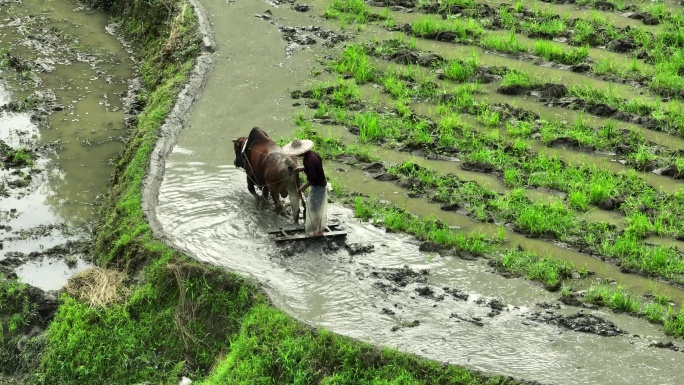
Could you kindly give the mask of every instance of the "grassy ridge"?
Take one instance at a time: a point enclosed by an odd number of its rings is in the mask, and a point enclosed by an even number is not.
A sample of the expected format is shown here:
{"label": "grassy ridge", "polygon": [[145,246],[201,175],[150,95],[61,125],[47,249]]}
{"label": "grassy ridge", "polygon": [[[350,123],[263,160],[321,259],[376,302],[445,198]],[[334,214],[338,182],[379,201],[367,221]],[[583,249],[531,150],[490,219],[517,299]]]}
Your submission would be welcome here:
{"label": "grassy ridge", "polygon": [[513,380],[499,377],[487,378],[455,367],[422,360],[387,349],[379,350],[363,344],[353,343],[348,339],[325,331],[312,330],[271,307],[264,305],[254,307],[237,337],[231,341],[231,351],[219,365],[214,373],[199,383],[205,385],[234,384],[385,384],[516,384]]}

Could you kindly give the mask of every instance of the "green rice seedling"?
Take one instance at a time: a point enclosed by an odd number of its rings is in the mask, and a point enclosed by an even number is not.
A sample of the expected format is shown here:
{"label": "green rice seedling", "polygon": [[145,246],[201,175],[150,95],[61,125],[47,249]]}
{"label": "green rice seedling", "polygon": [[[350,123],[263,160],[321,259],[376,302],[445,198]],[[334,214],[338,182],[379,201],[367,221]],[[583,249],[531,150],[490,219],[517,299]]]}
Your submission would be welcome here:
{"label": "green rice seedling", "polygon": [[653,292],[653,302],[662,305],[668,305],[673,302],[672,298],[664,294],[660,293]]}
{"label": "green rice seedling", "polygon": [[375,219],[375,212],[372,206],[368,204],[360,197],[356,197],[355,201],[354,210],[354,216],[360,219],[365,220]]}
{"label": "green rice seedling", "polygon": [[503,86],[514,86],[533,87],[541,84],[541,80],[533,77],[527,73],[516,70],[512,70],[507,73],[503,78],[501,84]]}
{"label": "green rice seedling", "polygon": [[398,99],[404,99],[410,97],[411,91],[404,82],[397,78],[393,71],[387,71],[381,81],[384,87],[384,90],[393,96]]}
{"label": "green rice seedling", "polygon": [[475,67],[467,63],[463,63],[456,60],[451,60],[444,64],[442,68],[444,76],[449,79],[459,82],[465,82],[469,77],[473,75]]}
{"label": "green rice seedling", "polygon": [[591,181],[588,185],[589,199],[592,204],[597,204],[604,201],[608,198],[616,194],[616,182],[609,173],[602,173],[597,175]]}
{"label": "green rice seedling", "polygon": [[684,157],[678,156],[675,158],[674,164],[678,173],[683,174],[684,174]]}
{"label": "green rice seedling", "polygon": [[415,92],[416,96],[425,98],[429,98],[435,96],[438,91],[438,85],[431,81],[427,80],[423,80],[418,82],[417,92]]}
{"label": "green rice seedling", "polygon": [[382,16],[373,13],[363,0],[331,0],[325,9],[323,16],[329,18],[341,19],[345,24],[350,23],[365,23],[374,18],[381,20]]}
{"label": "green rice seedling", "polygon": [[500,8],[499,10],[499,14],[503,27],[514,32],[515,28],[516,27],[518,23],[518,19],[506,8]]}
{"label": "green rice seedling", "polygon": [[517,0],[514,8],[516,13],[520,13],[524,8],[523,4],[521,0]]}
{"label": "green rice seedling", "polygon": [[525,138],[530,136],[533,131],[533,126],[531,122],[521,121],[516,121],[514,124],[510,121],[506,121],[506,129],[508,134],[513,137],[521,137]]}
{"label": "green rice seedling", "polygon": [[568,202],[570,206],[574,209],[582,211],[587,211],[589,203],[587,195],[584,192],[575,190],[576,191],[571,191],[568,195]]}
{"label": "green rice seedling", "polygon": [[355,200],[355,215],[359,218],[381,223],[385,227],[392,230],[406,232],[414,235],[421,240],[429,240],[450,248],[476,255],[482,255],[492,250],[493,243],[481,234],[473,233],[466,235],[445,226],[435,218],[420,218],[412,214],[394,207],[381,205],[375,201],[366,201],[358,196]]}
{"label": "green rice seedling", "polygon": [[423,37],[433,36],[440,32],[453,32],[457,35],[457,39],[478,38],[482,36],[484,32],[482,24],[472,19],[461,19],[449,18],[445,20],[437,19],[430,17],[415,20],[411,25],[413,33],[418,36]]}
{"label": "green rice seedling", "polygon": [[652,323],[663,324],[664,322],[665,313],[661,305],[656,303],[647,303],[644,308],[643,312],[647,320]]}
{"label": "green rice seedling", "polygon": [[361,92],[356,83],[352,82],[343,81],[342,79],[339,79],[338,84],[339,86],[333,91],[333,95],[332,99],[334,106],[344,107],[349,105],[360,101]]}
{"label": "green rice seedling", "polygon": [[679,312],[675,315],[671,307],[668,307],[668,314],[664,322],[664,327],[666,334],[677,336],[684,336],[684,305]]}
{"label": "green rice seedling", "polygon": [[518,188],[523,186],[523,181],[522,176],[520,170],[513,168],[509,168],[504,170],[504,185],[508,187]]}
{"label": "green rice seedling", "polygon": [[424,120],[418,122],[414,125],[412,127],[409,134],[409,140],[414,143],[419,144],[430,144],[434,142],[429,125]]}
{"label": "green rice seedling", "polygon": [[557,19],[545,19],[540,22],[536,20],[529,21],[525,21],[522,26],[522,28],[531,33],[535,34],[539,34],[550,37],[558,35],[567,30],[568,27],[565,22],[561,17]]}
{"label": "green rice seedling", "polygon": [[633,211],[627,218],[627,222],[628,226],[626,232],[640,238],[645,238],[652,230],[652,226],[651,222],[647,216],[643,213],[638,211]]}
{"label": "green rice seedling", "polygon": [[651,166],[652,163],[657,159],[656,155],[652,153],[651,148],[645,145],[639,145],[635,152],[629,154],[628,159],[639,169],[645,169]]}
{"label": "green rice seedling", "polygon": [[516,34],[513,28],[508,35],[504,36],[492,34],[486,34],[481,38],[480,43],[484,48],[495,50],[500,52],[513,53],[524,52],[528,51],[528,47],[517,40]]}
{"label": "green rice seedling", "polygon": [[587,45],[594,46],[598,44],[598,36],[595,28],[593,24],[584,20],[577,20],[573,26],[574,32],[571,37],[570,42],[574,45]]}
{"label": "green rice seedling", "polygon": [[364,113],[355,114],[353,122],[360,129],[360,140],[365,143],[384,140],[390,140],[395,138],[400,134],[398,127],[392,124],[387,124],[387,122],[382,122],[383,118],[374,112],[364,112]]}
{"label": "green rice seedling", "polygon": [[478,121],[485,125],[486,127],[490,128],[499,126],[500,121],[500,117],[499,112],[490,110],[488,104],[486,108],[481,109],[478,115]]}
{"label": "green rice seedling", "polygon": [[341,55],[340,59],[333,63],[333,68],[336,72],[346,74],[351,74],[355,79],[358,84],[363,84],[375,79],[379,71],[370,63],[369,58],[362,46],[358,45],[348,45]]}
{"label": "green rice seedling", "polygon": [[331,185],[332,192],[334,195],[341,196],[346,195],[347,193],[344,182],[341,179],[334,177],[328,179]]}
{"label": "green rice seedling", "polygon": [[319,119],[330,116],[329,115],[331,110],[330,106],[326,103],[324,102],[320,102],[314,114],[314,117]]}
{"label": "green rice seedling", "polygon": [[535,253],[510,249],[501,254],[497,262],[498,267],[515,274],[523,276],[531,280],[541,282],[549,290],[554,291],[559,289],[563,280],[571,277],[574,267],[570,262],[548,258],[539,257]]}
{"label": "green rice seedling", "polygon": [[505,226],[499,226],[497,232],[497,238],[498,242],[502,244],[506,242],[506,230]]}
{"label": "green rice seedling", "polygon": [[446,104],[441,104],[447,108],[443,111],[449,111],[453,110],[466,112],[470,113],[474,112],[476,103],[475,96],[476,88],[469,85],[465,85],[454,89],[451,93],[452,99]]}
{"label": "green rice seedling", "polygon": [[538,55],[547,60],[557,62],[564,64],[572,65],[580,63],[588,57],[589,50],[588,46],[584,46],[577,48],[569,49],[569,50],[560,45],[546,41],[536,41],[534,45],[534,52]]}
{"label": "green rice seedling", "polygon": [[395,103],[395,107],[397,111],[401,117],[410,117],[413,113],[406,100],[404,99],[400,99]]}
{"label": "green rice seedling", "polygon": [[630,294],[626,292],[624,287],[620,285],[614,287],[603,285],[593,285],[585,292],[585,299],[589,302],[607,306],[614,310],[630,313],[638,313],[639,309],[639,302]]}
{"label": "green rice seedling", "polygon": [[568,234],[569,229],[577,227],[577,218],[570,212],[565,207],[560,201],[549,204],[542,204],[521,206],[518,211],[515,220],[516,225],[522,230],[532,235],[538,236],[547,235],[553,235],[562,240]]}

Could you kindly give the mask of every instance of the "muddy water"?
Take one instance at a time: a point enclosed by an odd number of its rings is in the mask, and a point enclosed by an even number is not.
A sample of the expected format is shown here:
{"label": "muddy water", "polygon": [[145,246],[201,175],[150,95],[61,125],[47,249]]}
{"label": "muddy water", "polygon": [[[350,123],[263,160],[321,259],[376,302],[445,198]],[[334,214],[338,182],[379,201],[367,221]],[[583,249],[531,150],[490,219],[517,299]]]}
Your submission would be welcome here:
{"label": "muddy water", "polygon": [[[405,195],[405,191],[390,182],[379,182],[365,175],[362,171],[345,166],[332,165],[329,174],[342,180],[345,187],[354,192],[362,192],[390,202],[400,207],[404,207],[411,212],[421,216],[434,216],[449,225],[461,227],[464,231],[484,234],[492,238],[498,237],[501,230],[500,226],[479,222],[461,214],[439,210],[437,205],[433,204],[422,198],[411,198]],[[589,270],[597,273],[602,277],[616,281],[626,286],[631,291],[638,294],[646,294],[653,283],[647,278],[635,275],[624,274],[614,265],[606,263],[588,255],[561,247],[551,242],[526,237],[504,228],[505,237],[507,241],[504,247],[513,248],[520,246],[527,250],[532,250],[543,256],[570,261],[578,267],[585,267]],[[678,302],[684,300],[684,291],[662,283],[658,288],[677,298]],[[607,215],[591,218],[610,222],[619,222],[614,216]]]}
{"label": "muddy water", "polygon": [[[31,122],[28,114],[6,114],[0,117],[0,138],[12,145],[38,149],[37,167],[42,171],[33,176],[32,184],[20,191],[10,191],[10,197],[0,200],[0,212],[15,210],[5,223],[11,227],[11,231],[0,233],[4,248],[0,251],[0,260],[10,253],[39,253],[38,257],[25,258],[25,263],[15,271],[23,281],[45,289],[56,289],[62,286],[70,275],[90,265],[80,257],[68,264],[59,258],[65,255],[40,256],[44,251],[72,240],[87,239],[90,225],[97,208],[97,199],[103,194],[113,167],[113,161],[122,147],[125,128],[122,98],[128,90],[127,79],[133,78],[134,66],[122,44],[106,30],[108,22],[105,14],[82,8],[72,0],[50,1],[27,0],[0,8],[0,32],[4,44],[9,44],[13,56],[39,61],[44,72],[33,71],[34,83],[7,81],[7,89],[0,93],[0,104],[21,99],[36,90],[54,92],[57,102],[64,106],[63,111],[54,111],[45,123],[39,126]],[[46,226],[53,227],[50,231],[41,230]]]}
{"label": "muddy water", "polygon": [[[203,0],[214,24],[217,47],[214,70],[188,124],[166,164],[156,212],[168,236],[177,245],[205,261],[251,277],[262,283],[277,304],[301,320],[354,338],[477,369],[552,383],[573,384],[676,383],[679,373],[673,362],[681,359],[677,352],[647,347],[651,339],[666,340],[659,329],[640,320],[598,312],[629,332],[625,337],[603,337],[573,332],[526,320],[538,301],[553,301],[555,296],[522,279],[505,279],[491,272],[481,263],[421,253],[409,237],[391,234],[353,219],[350,211],[335,204],[329,205],[329,217],[343,222],[349,233],[347,242],[375,246],[372,252],[352,256],[343,248],[326,242],[307,247],[275,245],[264,232],[290,223],[287,219],[254,207],[254,199],[246,190],[244,173],[232,166],[234,157],[230,140],[247,133],[252,126],[261,126],[274,138],[291,135],[293,109],[287,91],[301,87],[314,63],[314,54],[297,50],[288,58],[276,27],[252,16],[269,8],[275,19],[294,26],[312,23],[308,16],[254,2],[227,3],[221,0]],[[428,269],[427,283],[410,283],[397,291],[382,290],[372,273],[384,268],[400,268],[406,264],[413,270]],[[447,296],[441,301],[419,297],[414,289],[427,285],[440,295],[443,287],[459,288],[470,295],[466,302]],[[500,300],[507,305],[501,314],[489,317],[490,308],[477,303],[479,298]],[[376,187],[358,175],[345,175],[344,182],[372,193]],[[327,165],[331,177],[340,177],[331,171],[345,166]],[[482,326],[459,319],[471,320],[479,316]],[[381,189],[386,195],[394,195],[390,186]],[[560,313],[574,313],[577,309],[563,308]],[[417,327],[406,325],[418,319]]]}

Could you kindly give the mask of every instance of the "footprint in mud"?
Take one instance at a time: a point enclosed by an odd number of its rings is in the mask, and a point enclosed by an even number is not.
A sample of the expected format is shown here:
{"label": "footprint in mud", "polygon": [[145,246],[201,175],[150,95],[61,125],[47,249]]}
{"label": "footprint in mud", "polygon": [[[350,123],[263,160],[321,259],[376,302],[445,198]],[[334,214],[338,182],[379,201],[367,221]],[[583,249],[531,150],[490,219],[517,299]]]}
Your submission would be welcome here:
{"label": "footprint in mud", "polygon": [[570,330],[599,335],[604,336],[617,336],[626,333],[612,322],[592,314],[587,314],[580,310],[579,312],[568,316],[558,314],[548,311],[544,313],[536,312],[531,314],[528,319],[539,322],[556,325]]}

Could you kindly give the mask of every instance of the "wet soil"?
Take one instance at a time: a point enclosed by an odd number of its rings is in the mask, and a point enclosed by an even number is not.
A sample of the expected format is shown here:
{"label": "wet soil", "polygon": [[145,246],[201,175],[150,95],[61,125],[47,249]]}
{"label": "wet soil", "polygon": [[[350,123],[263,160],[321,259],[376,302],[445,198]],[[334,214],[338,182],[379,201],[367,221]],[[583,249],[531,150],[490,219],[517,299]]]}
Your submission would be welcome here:
{"label": "wet soil", "polygon": [[571,315],[559,315],[549,310],[544,312],[538,312],[534,313],[528,317],[530,320],[553,324],[574,331],[611,337],[620,335],[626,333],[618,327],[612,322],[592,314],[587,314],[582,311]]}
{"label": "wet soil", "polygon": [[94,219],[97,203],[113,169],[113,161],[122,147],[126,129],[131,129],[142,106],[137,95],[141,90],[139,81],[128,82],[133,76],[133,64],[126,46],[116,34],[116,26],[107,24],[105,15],[66,0],[52,3],[49,11],[32,0],[28,0],[0,8],[0,36],[10,49],[3,53],[7,68],[0,68],[0,97],[0,131],[0,156],[3,169],[0,174],[5,182],[0,185],[0,219],[0,272],[7,278],[17,277],[38,289],[58,290],[70,275],[89,266],[92,256],[90,249],[91,224]]}

